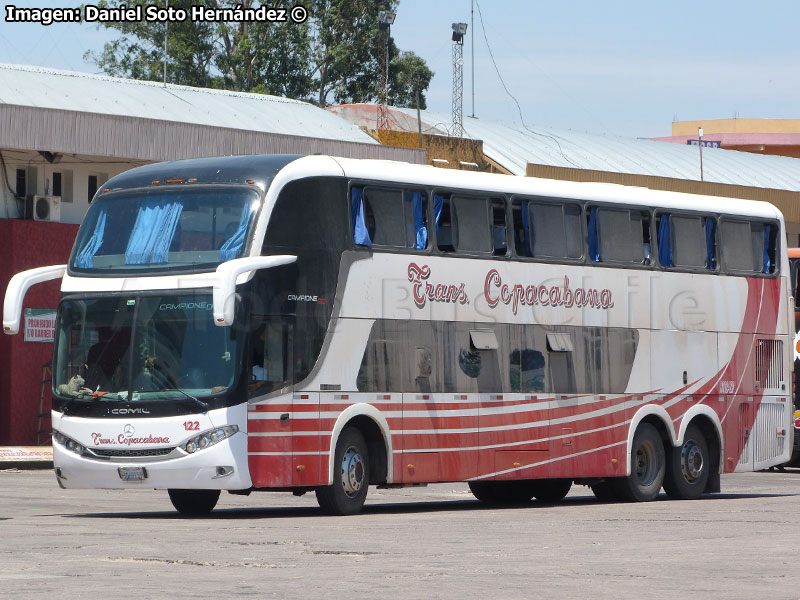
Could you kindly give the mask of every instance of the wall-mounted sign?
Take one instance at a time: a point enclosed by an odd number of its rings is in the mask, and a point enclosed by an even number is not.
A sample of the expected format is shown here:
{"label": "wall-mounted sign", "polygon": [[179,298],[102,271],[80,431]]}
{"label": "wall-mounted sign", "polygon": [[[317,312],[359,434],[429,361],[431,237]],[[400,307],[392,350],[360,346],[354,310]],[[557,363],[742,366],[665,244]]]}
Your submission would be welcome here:
{"label": "wall-mounted sign", "polygon": [[687,140],[687,144],[696,146],[701,145],[702,147],[719,148],[721,147],[721,141],[705,140],[693,140],[689,139],[691,140]]}
{"label": "wall-mounted sign", "polygon": [[56,317],[56,311],[53,309],[35,309],[29,308],[25,309],[24,320],[24,341],[29,342],[53,342]]}

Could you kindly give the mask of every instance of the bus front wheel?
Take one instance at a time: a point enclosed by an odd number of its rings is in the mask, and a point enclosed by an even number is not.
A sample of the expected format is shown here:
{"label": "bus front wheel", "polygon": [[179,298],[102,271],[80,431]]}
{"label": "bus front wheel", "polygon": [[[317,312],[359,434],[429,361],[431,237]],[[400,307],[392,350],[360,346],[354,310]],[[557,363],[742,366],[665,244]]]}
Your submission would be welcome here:
{"label": "bus front wheel", "polygon": [[175,509],[180,513],[186,515],[202,515],[209,514],[217,504],[220,494],[220,490],[199,490],[177,489],[169,489],[168,492],[170,499]]}
{"label": "bus front wheel", "polygon": [[695,424],[690,424],[686,429],[683,445],[671,449],[668,457],[664,489],[669,497],[675,499],[698,499],[705,489],[710,473],[711,466],[708,445],[702,432]]}
{"label": "bus front wheel", "polygon": [[369,484],[369,460],[366,443],[363,436],[359,430],[353,427],[346,427],[341,433],[337,442],[334,458],[334,478],[332,485],[317,487],[315,491],[318,502],[324,512],[331,515],[350,515],[358,513],[362,508],[366,498]]}

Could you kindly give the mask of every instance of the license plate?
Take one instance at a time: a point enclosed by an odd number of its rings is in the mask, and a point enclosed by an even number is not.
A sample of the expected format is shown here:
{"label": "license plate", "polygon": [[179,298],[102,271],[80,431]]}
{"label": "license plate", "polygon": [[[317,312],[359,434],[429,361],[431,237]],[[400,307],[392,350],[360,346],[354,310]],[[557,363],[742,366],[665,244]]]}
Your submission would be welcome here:
{"label": "license plate", "polygon": [[124,481],[144,481],[147,477],[147,470],[143,467],[119,467],[118,471],[120,478]]}

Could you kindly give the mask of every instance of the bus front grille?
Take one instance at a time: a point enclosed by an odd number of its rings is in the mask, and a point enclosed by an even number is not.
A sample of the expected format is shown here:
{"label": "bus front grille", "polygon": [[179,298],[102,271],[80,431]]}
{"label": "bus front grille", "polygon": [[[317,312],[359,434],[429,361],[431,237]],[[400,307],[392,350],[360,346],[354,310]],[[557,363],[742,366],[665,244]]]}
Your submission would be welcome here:
{"label": "bus front grille", "polygon": [[154,457],[165,456],[171,453],[176,448],[172,447],[166,448],[157,448],[137,450],[117,450],[93,448],[88,450],[92,453],[99,457],[114,458],[133,458]]}

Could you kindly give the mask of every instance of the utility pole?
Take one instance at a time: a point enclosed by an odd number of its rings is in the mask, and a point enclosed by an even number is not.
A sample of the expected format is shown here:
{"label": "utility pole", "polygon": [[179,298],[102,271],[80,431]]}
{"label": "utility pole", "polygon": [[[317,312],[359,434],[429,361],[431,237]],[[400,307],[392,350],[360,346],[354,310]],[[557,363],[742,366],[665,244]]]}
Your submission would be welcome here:
{"label": "utility pole", "polygon": [[703,133],[703,129],[699,127],[698,132],[698,141],[700,160],[700,178],[701,182],[704,181],[703,164],[703,158],[702,149],[703,145],[702,141]]}
{"label": "utility pole", "polygon": [[[167,55],[168,39],[168,21],[165,21],[165,30],[164,53],[164,60],[163,77],[163,81],[164,87],[166,87],[167,81],[167,61],[168,53]],[[169,5],[169,0],[166,0],[166,7],[168,11]]]}
{"label": "utility pole", "polygon": [[471,0],[471,21],[470,25],[471,29],[471,85],[472,107],[471,117],[475,119],[475,67],[474,50],[475,46],[474,41],[474,0]]}

